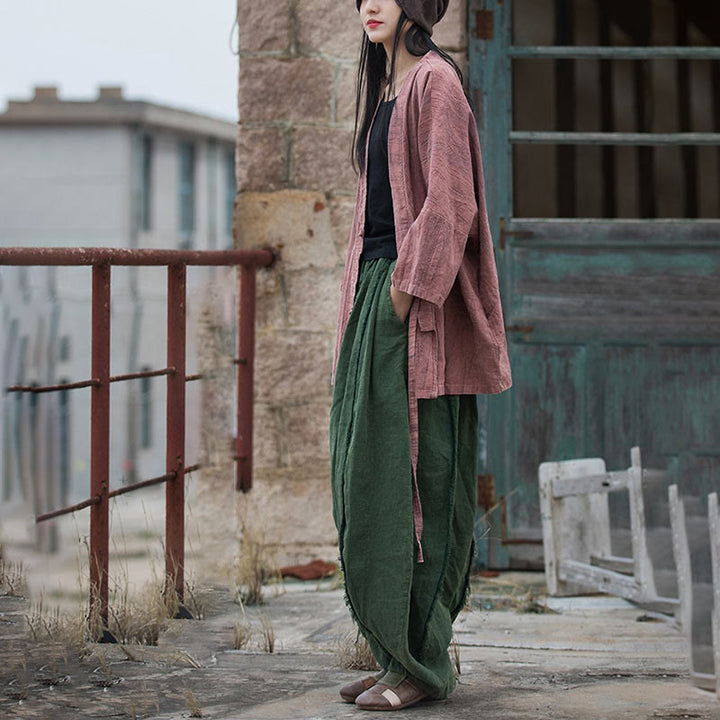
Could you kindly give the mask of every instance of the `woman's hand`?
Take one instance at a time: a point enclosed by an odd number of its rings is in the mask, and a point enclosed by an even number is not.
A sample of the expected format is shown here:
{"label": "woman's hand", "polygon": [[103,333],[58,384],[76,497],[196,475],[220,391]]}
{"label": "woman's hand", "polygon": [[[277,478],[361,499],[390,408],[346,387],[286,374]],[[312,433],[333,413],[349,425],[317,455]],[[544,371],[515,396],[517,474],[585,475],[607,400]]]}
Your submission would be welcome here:
{"label": "woman's hand", "polygon": [[393,309],[397,317],[404,322],[408,316],[413,298],[413,296],[392,286],[390,288],[390,296]]}

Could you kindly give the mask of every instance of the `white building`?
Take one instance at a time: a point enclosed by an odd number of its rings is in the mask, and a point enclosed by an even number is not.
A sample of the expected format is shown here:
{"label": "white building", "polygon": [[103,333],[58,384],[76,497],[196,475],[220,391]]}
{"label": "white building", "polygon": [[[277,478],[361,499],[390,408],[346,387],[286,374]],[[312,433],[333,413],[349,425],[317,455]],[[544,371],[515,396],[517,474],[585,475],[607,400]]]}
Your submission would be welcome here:
{"label": "white building", "polygon": [[[232,209],[235,196],[235,124],[182,110],[123,98],[121,87],[101,87],[96,101],[61,101],[55,87],[37,87],[31,101],[11,101],[0,119],[0,246],[97,246],[143,248],[223,249],[231,247]],[[90,379],[90,318],[91,272],[89,268],[0,268],[0,371],[3,388],[13,385],[44,385]],[[2,393],[0,510],[29,504],[36,514],[89,498],[89,389],[47,394]],[[164,268],[112,268],[112,375],[165,367],[166,305],[166,272]],[[111,487],[165,473],[165,377],[113,384],[111,431]],[[217,270],[191,267],[188,272],[189,312],[198,307],[193,301]],[[192,423],[199,405],[199,388],[188,386],[188,421]],[[188,373],[193,370],[192,336],[189,332]],[[186,458],[192,464],[197,447],[189,445]]]}

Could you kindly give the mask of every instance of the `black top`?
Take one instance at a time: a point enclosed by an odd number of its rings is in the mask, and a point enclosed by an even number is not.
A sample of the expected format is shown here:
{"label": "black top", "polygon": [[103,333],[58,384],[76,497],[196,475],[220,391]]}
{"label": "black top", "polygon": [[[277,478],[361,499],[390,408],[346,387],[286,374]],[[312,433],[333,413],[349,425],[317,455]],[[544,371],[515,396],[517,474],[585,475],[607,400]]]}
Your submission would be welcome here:
{"label": "black top", "polygon": [[361,255],[361,260],[376,258],[397,258],[393,205],[389,178],[388,157],[388,130],[395,99],[380,104],[370,132],[367,168],[367,193],[363,251]]}

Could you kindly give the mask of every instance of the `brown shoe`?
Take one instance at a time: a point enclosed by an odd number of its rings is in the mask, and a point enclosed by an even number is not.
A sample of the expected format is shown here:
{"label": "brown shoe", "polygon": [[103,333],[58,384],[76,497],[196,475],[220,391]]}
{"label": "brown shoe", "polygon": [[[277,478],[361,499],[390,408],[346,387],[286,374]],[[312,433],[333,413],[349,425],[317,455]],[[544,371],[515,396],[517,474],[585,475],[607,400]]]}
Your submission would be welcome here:
{"label": "brown shoe", "polygon": [[395,687],[391,687],[380,682],[377,683],[356,698],[355,704],[362,709],[382,711],[397,710],[409,707],[427,698],[427,693],[419,688],[406,678]]}
{"label": "brown shoe", "polygon": [[340,688],[339,693],[344,701],[350,703],[354,703],[357,697],[376,684],[376,680],[374,676],[369,676],[362,679],[354,681]]}

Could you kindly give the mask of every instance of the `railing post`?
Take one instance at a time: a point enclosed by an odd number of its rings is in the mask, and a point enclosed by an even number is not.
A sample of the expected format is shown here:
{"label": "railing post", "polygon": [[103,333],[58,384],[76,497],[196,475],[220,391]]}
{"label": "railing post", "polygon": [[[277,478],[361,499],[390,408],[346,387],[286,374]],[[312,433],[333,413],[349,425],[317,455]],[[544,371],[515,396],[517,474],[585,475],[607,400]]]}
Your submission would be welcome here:
{"label": "railing post", "polygon": [[256,288],[256,266],[250,265],[239,265],[239,285],[237,377],[237,423],[236,454],[236,491],[248,492],[252,486],[253,403],[254,391],[255,304]]}
{"label": "railing post", "polygon": [[104,631],[108,625],[109,514],[109,498],[110,394],[110,337],[111,269],[109,263],[92,265],[92,376],[95,381],[91,391],[91,497],[98,499],[90,508],[90,613],[99,612]]}
{"label": "railing post", "polygon": [[185,493],[185,404],[186,382],[186,264],[170,264],[168,268],[167,363],[170,370],[167,376],[167,407],[166,472],[175,476],[166,482],[166,589],[173,585],[181,605],[184,598],[184,515]]}

